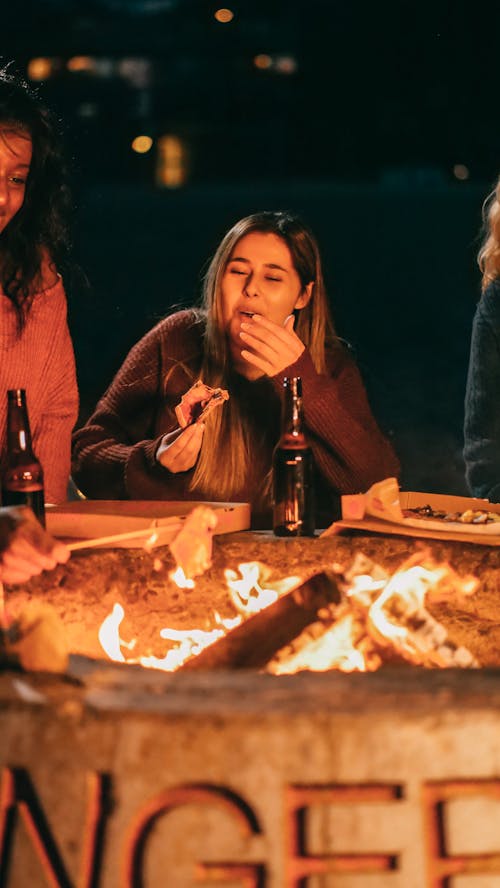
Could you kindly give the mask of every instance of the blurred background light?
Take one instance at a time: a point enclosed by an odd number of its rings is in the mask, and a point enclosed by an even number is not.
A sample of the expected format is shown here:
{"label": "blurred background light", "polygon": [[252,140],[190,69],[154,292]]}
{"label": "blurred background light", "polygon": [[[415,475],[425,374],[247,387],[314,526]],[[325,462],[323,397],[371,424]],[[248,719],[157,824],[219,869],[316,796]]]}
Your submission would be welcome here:
{"label": "blurred background light", "polygon": [[132,150],[137,153],[142,154],[149,152],[152,147],[153,143],[153,139],[149,136],[145,135],[139,135],[134,138],[131,144]]}
{"label": "blurred background light", "polygon": [[27,72],[28,78],[34,81],[43,81],[49,79],[52,75],[56,67],[53,59],[44,57],[37,57],[30,60],[27,64]]}
{"label": "blurred background light", "polygon": [[219,8],[214,14],[215,19],[220,23],[228,23],[232,21],[234,17],[234,13],[231,9],[227,8]]}
{"label": "blurred background light", "polygon": [[67,70],[73,73],[78,72],[94,72],[96,68],[96,60],[89,56],[80,55],[72,57],[66,63]]}
{"label": "blurred background light", "polygon": [[187,180],[187,147],[184,141],[176,135],[166,134],[157,140],[156,183],[159,187],[176,188],[185,184]]}
{"label": "blurred background light", "polygon": [[281,74],[294,74],[297,70],[297,63],[296,59],[291,56],[277,56],[274,62],[274,66],[277,72]]}
{"label": "blurred background light", "polygon": [[261,70],[269,69],[272,65],[272,59],[270,55],[264,54],[259,54],[254,57],[253,62],[255,67]]}
{"label": "blurred background light", "polygon": [[463,181],[469,179],[470,174],[470,170],[466,165],[462,164],[455,164],[453,168],[453,173],[456,179]]}

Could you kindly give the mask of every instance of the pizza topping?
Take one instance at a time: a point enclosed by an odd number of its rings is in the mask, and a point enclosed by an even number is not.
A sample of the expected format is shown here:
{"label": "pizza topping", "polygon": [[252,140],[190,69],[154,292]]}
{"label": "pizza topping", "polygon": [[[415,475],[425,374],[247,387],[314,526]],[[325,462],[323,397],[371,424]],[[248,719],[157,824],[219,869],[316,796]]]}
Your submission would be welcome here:
{"label": "pizza topping", "polygon": [[405,517],[439,520],[447,522],[456,522],[466,524],[487,524],[500,522],[500,514],[486,510],[476,510],[468,509],[463,512],[448,512],[444,510],[434,509],[428,505],[403,510]]}

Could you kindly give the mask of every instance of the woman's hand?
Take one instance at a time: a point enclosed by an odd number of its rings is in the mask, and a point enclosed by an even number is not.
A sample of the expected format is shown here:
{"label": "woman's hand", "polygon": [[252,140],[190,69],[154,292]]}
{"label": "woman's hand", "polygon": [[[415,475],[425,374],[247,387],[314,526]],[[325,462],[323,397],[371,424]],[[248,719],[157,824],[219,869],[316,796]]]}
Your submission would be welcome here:
{"label": "woman's hand", "polygon": [[266,375],[271,377],[276,375],[296,361],[306,348],[294,331],[294,315],[289,315],[282,327],[258,314],[241,323],[241,338],[249,348],[241,350],[241,355],[248,363],[262,371]]}
{"label": "woman's hand", "polygon": [[192,424],[183,429],[178,429],[163,436],[161,443],[156,453],[156,458],[164,468],[173,473],[183,472],[193,468],[197,460],[201,446],[205,426],[202,422]]}
{"label": "woman's hand", "polygon": [[28,507],[4,507],[0,511],[0,581],[7,583],[19,583],[28,581],[31,577],[40,574],[43,570],[52,569],[59,563],[65,563],[70,555],[68,548],[61,542],[54,539],[47,533]]}

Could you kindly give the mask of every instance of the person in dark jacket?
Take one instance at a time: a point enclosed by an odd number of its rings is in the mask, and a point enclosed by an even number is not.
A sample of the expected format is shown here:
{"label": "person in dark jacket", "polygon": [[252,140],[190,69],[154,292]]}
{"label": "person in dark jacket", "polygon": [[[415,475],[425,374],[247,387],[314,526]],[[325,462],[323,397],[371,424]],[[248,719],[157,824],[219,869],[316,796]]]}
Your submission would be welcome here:
{"label": "person in dark jacket", "polygon": [[478,261],[482,274],[482,292],[473,321],[470,354],[466,387],[464,426],[464,455],[467,482],[471,492],[475,496],[488,499],[492,502],[500,502],[500,178],[495,189],[486,200],[483,208],[484,228],[484,239],[478,255]]}

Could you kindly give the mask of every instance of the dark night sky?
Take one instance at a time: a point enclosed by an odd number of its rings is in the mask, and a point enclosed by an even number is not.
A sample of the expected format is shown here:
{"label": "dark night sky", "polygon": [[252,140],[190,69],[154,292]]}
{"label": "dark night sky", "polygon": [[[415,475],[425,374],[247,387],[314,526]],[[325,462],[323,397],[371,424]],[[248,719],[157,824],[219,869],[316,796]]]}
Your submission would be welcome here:
{"label": "dark night sky", "polygon": [[[151,177],[152,156],[137,158],[130,153],[130,140],[139,129],[155,137],[166,131],[179,133],[189,144],[192,181],[288,177],[375,181],[389,169],[400,166],[437,171],[446,179],[452,178],[455,163],[467,166],[471,180],[492,181],[500,165],[497,112],[499,5],[447,0],[427,2],[352,0],[251,0],[226,4],[235,12],[232,22],[220,25],[213,17],[219,4],[198,0],[17,0],[3,11],[0,51],[5,60],[14,59],[22,71],[31,57],[48,56],[55,60],[55,71],[42,88],[70,124],[81,166],[90,177],[138,181]],[[115,69],[107,76],[67,72],[66,61],[77,54],[115,60]],[[151,65],[147,84],[138,87],[116,70],[121,59],[142,58]],[[273,67],[259,71],[253,61],[257,54],[268,54],[273,60]],[[296,69],[287,75],[276,69],[282,59],[292,59]]]}

